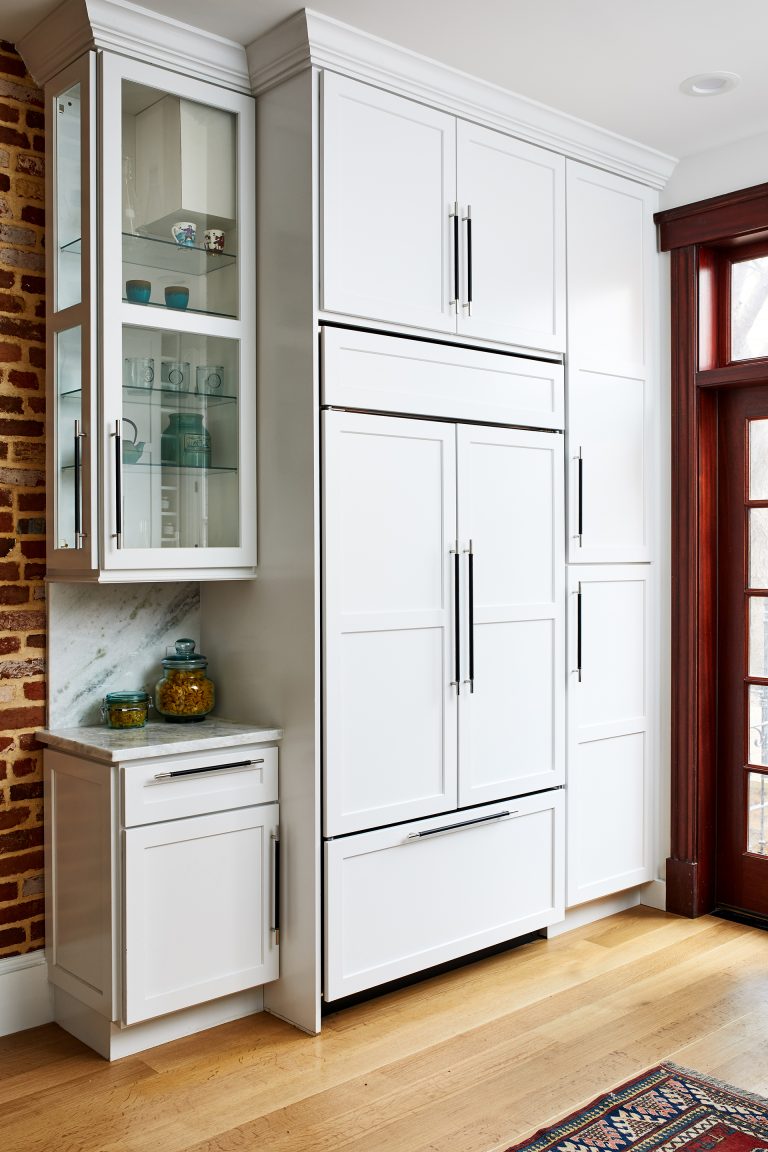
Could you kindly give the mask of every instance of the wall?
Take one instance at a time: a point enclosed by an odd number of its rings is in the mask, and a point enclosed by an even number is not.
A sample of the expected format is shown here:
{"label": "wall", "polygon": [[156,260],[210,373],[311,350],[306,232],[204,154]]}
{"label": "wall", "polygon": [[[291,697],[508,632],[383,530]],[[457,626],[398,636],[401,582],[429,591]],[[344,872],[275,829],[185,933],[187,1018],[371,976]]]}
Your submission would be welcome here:
{"label": "wall", "polygon": [[43,98],[11,45],[0,40],[0,958],[39,948],[43,942],[42,757],[33,732],[44,720],[46,619],[45,612],[44,369],[45,365],[44,198]]}
{"label": "wall", "polygon": [[768,182],[768,132],[724,146],[685,157],[678,164],[660,197],[660,208],[666,209]]}

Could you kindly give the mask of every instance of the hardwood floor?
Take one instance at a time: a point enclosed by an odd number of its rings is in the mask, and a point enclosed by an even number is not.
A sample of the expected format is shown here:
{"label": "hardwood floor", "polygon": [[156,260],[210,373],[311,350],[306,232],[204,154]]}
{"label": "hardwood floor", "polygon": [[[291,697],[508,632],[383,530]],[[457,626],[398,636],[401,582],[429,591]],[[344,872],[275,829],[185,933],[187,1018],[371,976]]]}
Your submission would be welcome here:
{"label": "hardwood floor", "polygon": [[109,1064],[52,1024],[0,1040],[0,1149],[4,1152],[311,1152],[428,1152],[496,1152],[653,1064],[667,1058],[768,1096],[768,932],[713,918],[681,919],[647,908],[637,908],[554,939],[540,941],[326,1017],[322,1034],[312,1038],[267,1015],[240,1021]]}

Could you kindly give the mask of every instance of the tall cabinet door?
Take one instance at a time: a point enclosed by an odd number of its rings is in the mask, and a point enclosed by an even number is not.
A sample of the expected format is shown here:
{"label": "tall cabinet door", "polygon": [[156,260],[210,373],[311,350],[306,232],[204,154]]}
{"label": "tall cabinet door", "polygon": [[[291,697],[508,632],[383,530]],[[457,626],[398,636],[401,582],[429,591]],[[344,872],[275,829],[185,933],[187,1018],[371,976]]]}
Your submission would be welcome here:
{"label": "tall cabinet door", "polygon": [[324,835],[332,836],[446,811],[456,805],[456,696],[454,655],[455,425],[339,412],[323,412],[323,518],[325,753]]}
{"label": "tall cabinet door", "polygon": [[572,906],[652,879],[653,725],[650,691],[652,661],[650,649],[651,619],[649,592],[649,565],[605,565],[572,567],[569,575],[570,697],[569,720],[570,730],[567,802],[568,820],[568,866],[567,903]]}
{"label": "tall cabinet door", "polygon": [[462,245],[461,303],[457,327],[458,333],[552,351],[565,351],[565,162],[563,157],[489,129],[459,120],[457,131],[458,202],[460,206]]}
{"label": "tall cabinet door", "polygon": [[455,120],[451,116],[362,83],[325,71],[322,78],[322,249],[321,304],[323,310],[452,332],[456,323],[448,285],[453,284],[449,242],[449,209],[455,198]]}
{"label": "tall cabinet door", "polygon": [[651,519],[651,483],[654,472],[653,450],[656,415],[653,400],[656,384],[654,303],[657,265],[653,216],[657,193],[630,181],[569,160],[567,166],[568,218],[568,316],[569,350],[567,378],[569,478],[568,560],[581,563],[646,561],[652,558]]}
{"label": "tall cabinet door", "polygon": [[460,751],[459,804],[465,806],[560,785],[564,778],[564,715],[563,444],[560,434],[460,425],[457,431],[458,455],[458,520],[464,585],[465,635],[459,714]]}

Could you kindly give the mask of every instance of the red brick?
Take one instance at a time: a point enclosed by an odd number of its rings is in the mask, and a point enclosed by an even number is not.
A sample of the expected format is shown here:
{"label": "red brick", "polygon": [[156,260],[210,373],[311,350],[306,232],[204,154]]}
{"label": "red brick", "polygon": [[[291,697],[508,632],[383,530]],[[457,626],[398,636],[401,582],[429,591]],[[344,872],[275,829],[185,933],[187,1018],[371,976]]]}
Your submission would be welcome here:
{"label": "red brick", "polygon": [[45,710],[41,707],[17,707],[13,708],[0,709],[0,730],[11,731],[17,729],[34,729],[42,727],[45,722]]}
{"label": "red brick", "polygon": [[36,900],[22,901],[14,906],[4,909],[0,909],[0,924],[5,924],[28,919],[39,915],[44,912],[44,902],[41,898]]}
{"label": "red brick", "polygon": [[41,846],[43,842],[43,827],[33,827],[31,828],[17,828],[0,834],[0,855],[4,856],[9,853],[19,852]]}
{"label": "red brick", "polygon": [[31,923],[29,929],[29,940],[31,946],[38,947],[42,947],[45,939],[45,919],[39,919]]}
{"label": "red brick", "polygon": [[15,275],[10,271],[0,270],[0,287],[5,289],[13,287],[15,280]]}
{"label": "red brick", "polygon": [[0,857],[0,876],[19,876],[25,872],[42,869],[44,865],[44,852],[40,850],[32,850],[22,854]]}
{"label": "red brick", "polygon": [[[26,68],[21,58],[15,54],[15,50],[13,55],[4,56],[0,57],[0,74],[19,77],[24,77],[27,75]],[[13,50],[13,46],[6,42],[2,42],[9,48]]]}
{"label": "red brick", "polygon": [[39,396],[30,396],[26,398],[27,407],[32,413],[44,415],[46,410],[45,395]]}
{"label": "red brick", "polygon": [[0,507],[12,507],[13,501],[12,496],[12,492],[10,488],[0,488]]}
{"label": "red brick", "polygon": [[18,637],[12,636],[2,636],[0,639],[0,654],[7,654],[19,651],[21,643]]}
{"label": "red brick", "polygon": [[23,928],[15,927],[0,931],[0,950],[17,944],[22,944],[26,942],[26,934]]}
{"label": "red brick", "polygon": [[[0,563],[0,581],[18,581],[20,578],[19,564],[12,562]],[[2,650],[2,646],[0,646],[0,653]]]}
{"label": "red brick", "polygon": [[13,766],[13,773],[16,778],[34,774],[38,770],[39,764],[38,760],[32,757],[28,757],[15,760]]}
{"label": "red brick", "polygon": [[23,556],[29,559],[34,559],[45,558],[46,552],[46,548],[45,541],[33,540],[23,540],[20,545]]}
{"label": "red brick", "polygon": [[26,646],[33,648],[46,648],[46,636],[43,634],[31,634],[26,637]]}
{"label": "red brick", "polygon": [[20,436],[38,437],[44,434],[45,427],[43,421],[33,420],[12,420],[0,419],[0,435],[13,437]]}
{"label": "red brick", "polygon": [[10,900],[16,900],[18,895],[18,884],[15,882],[8,882],[6,883],[0,883],[0,902],[6,902]]}
{"label": "red brick", "polygon": [[4,191],[6,192],[10,190],[10,177],[6,173],[0,174],[0,191]]}
{"label": "red brick", "polygon": [[24,604],[29,602],[29,589],[25,587],[14,585],[4,586],[0,584],[0,604]]}
{"label": "red brick", "polygon": [[7,414],[14,414],[23,415],[23,398],[16,396],[0,396],[0,412]]}
{"label": "red brick", "polygon": [[32,493],[20,492],[18,496],[18,507],[20,512],[44,511],[46,506],[46,498],[45,493]]}
{"label": "red brick", "polygon": [[33,224],[42,227],[45,225],[45,209],[32,205],[23,205],[21,212],[21,218],[23,222]]}
{"label": "red brick", "polygon": [[46,572],[46,565],[43,563],[33,563],[31,564],[26,564],[24,568],[24,579],[28,581],[44,579]]}
{"label": "red brick", "polygon": [[42,781],[36,781],[20,784],[12,784],[10,788],[10,798],[12,802],[24,800],[39,799],[43,797],[43,785]]}
{"label": "red brick", "polygon": [[0,341],[0,363],[15,363],[20,361],[22,357],[22,351],[19,345]]}
{"label": "red brick", "polygon": [[[30,139],[26,132],[21,132],[15,129],[5,125],[0,125],[0,142],[8,145],[11,147],[27,149],[30,147]],[[3,63],[0,61],[0,71],[4,71]]]}
{"label": "red brick", "polygon": [[21,807],[0,810],[0,829],[5,830],[15,828],[27,822],[30,814],[29,808]]}
{"label": "red brick", "polygon": [[43,153],[45,152],[45,137],[41,135],[34,135],[32,142],[33,148],[37,151]]}
{"label": "red brick", "polygon": [[13,746],[13,737],[4,736],[0,736],[0,752],[5,751]]}
{"label": "red brick", "polygon": [[25,300],[20,296],[0,292],[0,311],[7,313],[24,313],[26,306]]}
{"label": "red brick", "polygon": [[23,689],[25,698],[31,700],[45,700],[46,694],[46,686],[44,682],[40,681],[25,683]]}
{"label": "red brick", "polygon": [[14,124],[18,123],[20,114],[18,109],[6,104],[0,103],[0,121],[10,124]]}
{"label": "red brick", "polygon": [[0,679],[21,679],[44,674],[44,660],[40,657],[29,658],[10,661],[0,661]]}
{"label": "red brick", "polygon": [[[30,346],[28,350],[28,358],[31,365],[40,369],[44,369],[46,365],[46,350],[44,345],[42,346]],[[0,352],[0,359],[2,359],[1,350]]]}
{"label": "red brick", "polygon": [[45,118],[43,113],[39,111],[31,109],[27,109],[25,119],[28,127],[35,128],[44,129],[45,125]]}
{"label": "red brick", "polygon": [[16,162],[16,171],[33,176],[44,177],[45,170],[43,157],[38,156],[31,154],[18,154]]}
{"label": "red brick", "polygon": [[0,512],[0,531],[5,532],[13,531],[13,515],[9,512]]}
{"label": "red brick", "polygon": [[16,611],[0,611],[0,631],[21,632],[44,629],[46,624],[45,612],[36,610],[20,610]]}
{"label": "red brick", "polygon": [[0,538],[0,557],[5,557],[15,548],[16,542],[14,538]]}

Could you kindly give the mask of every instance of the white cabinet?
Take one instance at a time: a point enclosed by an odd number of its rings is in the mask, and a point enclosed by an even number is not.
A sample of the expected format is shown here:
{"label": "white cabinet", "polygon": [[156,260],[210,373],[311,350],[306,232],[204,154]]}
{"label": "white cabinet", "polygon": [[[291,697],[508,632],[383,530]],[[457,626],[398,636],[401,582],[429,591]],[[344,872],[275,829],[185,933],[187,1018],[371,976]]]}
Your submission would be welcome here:
{"label": "white cabinet", "polygon": [[325,836],[334,836],[559,785],[563,780],[564,683],[563,673],[562,439],[558,434],[342,412],[323,413],[324,491]]}
{"label": "white cabinet", "polygon": [[329,841],[325,851],[326,880],[324,997],[331,1001],[556,923],[563,916],[562,793],[556,790],[444,816]]}
{"label": "white cabinet", "polygon": [[569,573],[569,742],[567,827],[568,859],[567,903],[572,906],[652,879],[654,775],[654,714],[652,702],[653,665],[651,604],[649,594],[650,567],[646,565],[573,566]]}
{"label": "white cabinet", "polygon": [[48,540],[48,575],[52,578],[108,581],[251,577],[256,560],[254,427],[255,423],[255,279],[250,251],[254,225],[254,102],[250,97],[108,52],[90,53],[45,85],[52,129],[47,138],[52,237],[49,254],[49,488],[52,494],[52,520]]}
{"label": "white cabinet", "polygon": [[656,263],[653,217],[657,194],[636,183],[569,160],[567,169],[568,273],[568,333],[567,400],[569,469],[568,558],[573,563],[650,561],[653,547],[651,507],[655,455],[656,383],[654,302]]}
{"label": "white cabinet", "polygon": [[322,230],[321,308],[325,311],[551,351],[565,350],[565,298],[564,159],[556,154],[339,75],[323,73]]}
{"label": "white cabinet", "polygon": [[92,1009],[92,1019],[83,1037],[105,1055],[112,1055],[110,1021],[124,1029],[161,1016],[259,986],[278,977],[279,948],[279,835],[277,793],[277,748],[243,744],[214,751],[149,756],[108,763],[48,748],[45,753],[47,902],[46,943],[50,981],[73,999],[60,1017],[66,1028],[77,1003],[80,1021]]}

